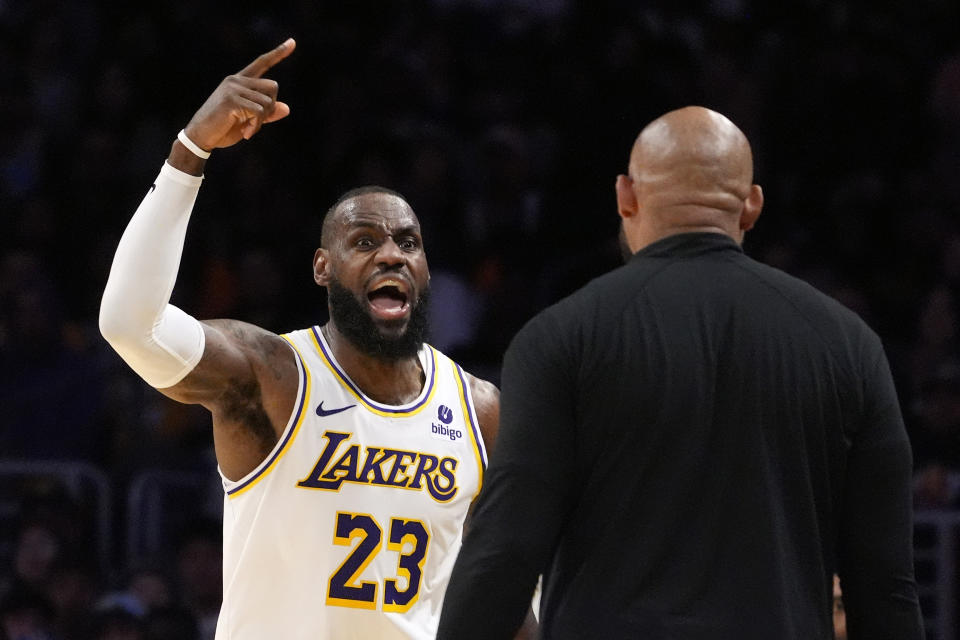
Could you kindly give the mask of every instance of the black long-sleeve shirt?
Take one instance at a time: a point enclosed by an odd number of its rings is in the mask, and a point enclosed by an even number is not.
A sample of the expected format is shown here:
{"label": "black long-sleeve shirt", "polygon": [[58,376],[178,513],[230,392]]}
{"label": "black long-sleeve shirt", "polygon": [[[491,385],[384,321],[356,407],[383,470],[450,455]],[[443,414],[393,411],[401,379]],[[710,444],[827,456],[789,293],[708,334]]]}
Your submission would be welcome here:
{"label": "black long-sleeve shirt", "polygon": [[850,640],[911,640],[923,636],[912,562],[911,457],[894,387],[880,340],[856,315],[799,280],[748,258],[734,241],[720,234],[692,233],[667,237],[638,252],[625,266],[603,276],[534,318],[512,341],[503,366],[500,435],[469,530],[449,584],[438,637],[453,640],[510,638],[524,616],[539,573],[544,579],[540,619],[543,638],[625,638],[695,640],[832,639],[832,574],[840,573]]}

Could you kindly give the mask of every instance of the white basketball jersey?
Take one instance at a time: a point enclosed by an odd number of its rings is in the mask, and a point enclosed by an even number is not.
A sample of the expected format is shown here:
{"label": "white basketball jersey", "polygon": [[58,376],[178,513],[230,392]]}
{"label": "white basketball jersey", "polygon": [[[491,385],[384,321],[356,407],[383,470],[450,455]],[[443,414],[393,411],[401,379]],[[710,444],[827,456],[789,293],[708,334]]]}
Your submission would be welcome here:
{"label": "white basketball jersey", "polygon": [[237,482],[224,479],[224,594],[216,640],[434,638],[447,583],[460,546],[463,522],[470,503],[479,491],[486,455],[465,374],[452,360],[425,344],[419,355],[426,377],[421,395],[405,406],[387,406],[367,398],[335,360],[318,327],[283,335],[295,350],[301,377],[296,407],[276,447],[257,469]]}

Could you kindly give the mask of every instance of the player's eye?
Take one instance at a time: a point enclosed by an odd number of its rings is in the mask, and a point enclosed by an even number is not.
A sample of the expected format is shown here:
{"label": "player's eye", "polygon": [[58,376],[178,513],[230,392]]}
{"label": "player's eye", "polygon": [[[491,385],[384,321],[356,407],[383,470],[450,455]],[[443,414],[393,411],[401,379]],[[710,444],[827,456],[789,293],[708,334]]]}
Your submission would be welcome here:
{"label": "player's eye", "polygon": [[410,237],[405,237],[398,242],[398,246],[405,251],[416,251],[419,247],[419,243],[416,238]]}
{"label": "player's eye", "polygon": [[375,247],[375,243],[371,238],[364,236],[355,240],[354,245],[356,248],[364,250],[371,249]]}

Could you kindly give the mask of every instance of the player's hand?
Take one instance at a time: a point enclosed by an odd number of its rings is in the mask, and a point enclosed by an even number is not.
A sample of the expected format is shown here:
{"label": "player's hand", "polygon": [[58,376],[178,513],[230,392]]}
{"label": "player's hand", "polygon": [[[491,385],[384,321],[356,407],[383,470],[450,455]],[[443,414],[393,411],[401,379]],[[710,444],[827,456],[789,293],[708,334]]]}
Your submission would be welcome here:
{"label": "player's hand", "polygon": [[257,133],[264,124],[279,120],[290,114],[290,107],[285,103],[277,100],[278,85],[276,81],[262,77],[268,70],[291,54],[297,45],[291,37],[277,47],[261,55],[239,72],[225,78],[195,114],[184,129],[190,139],[205,150],[228,147],[243,139],[248,139]]}

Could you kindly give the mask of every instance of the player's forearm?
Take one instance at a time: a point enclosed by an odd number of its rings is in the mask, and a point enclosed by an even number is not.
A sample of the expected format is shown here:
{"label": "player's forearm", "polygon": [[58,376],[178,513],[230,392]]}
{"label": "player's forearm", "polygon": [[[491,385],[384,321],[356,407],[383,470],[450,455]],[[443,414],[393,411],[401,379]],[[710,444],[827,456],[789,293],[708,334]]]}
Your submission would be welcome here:
{"label": "player's forearm", "polygon": [[[100,325],[102,334],[125,361],[151,385],[161,388],[173,385],[185,376],[198,362],[203,350],[204,336],[202,328],[196,320],[169,304],[181,257],[188,222],[202,178],[179,170],[166,163],[128,225],[119,243],[101,304]],[[178,142],[171,153],[171,158],[185,169],[197,168],[187,158],[179,162]]]}

